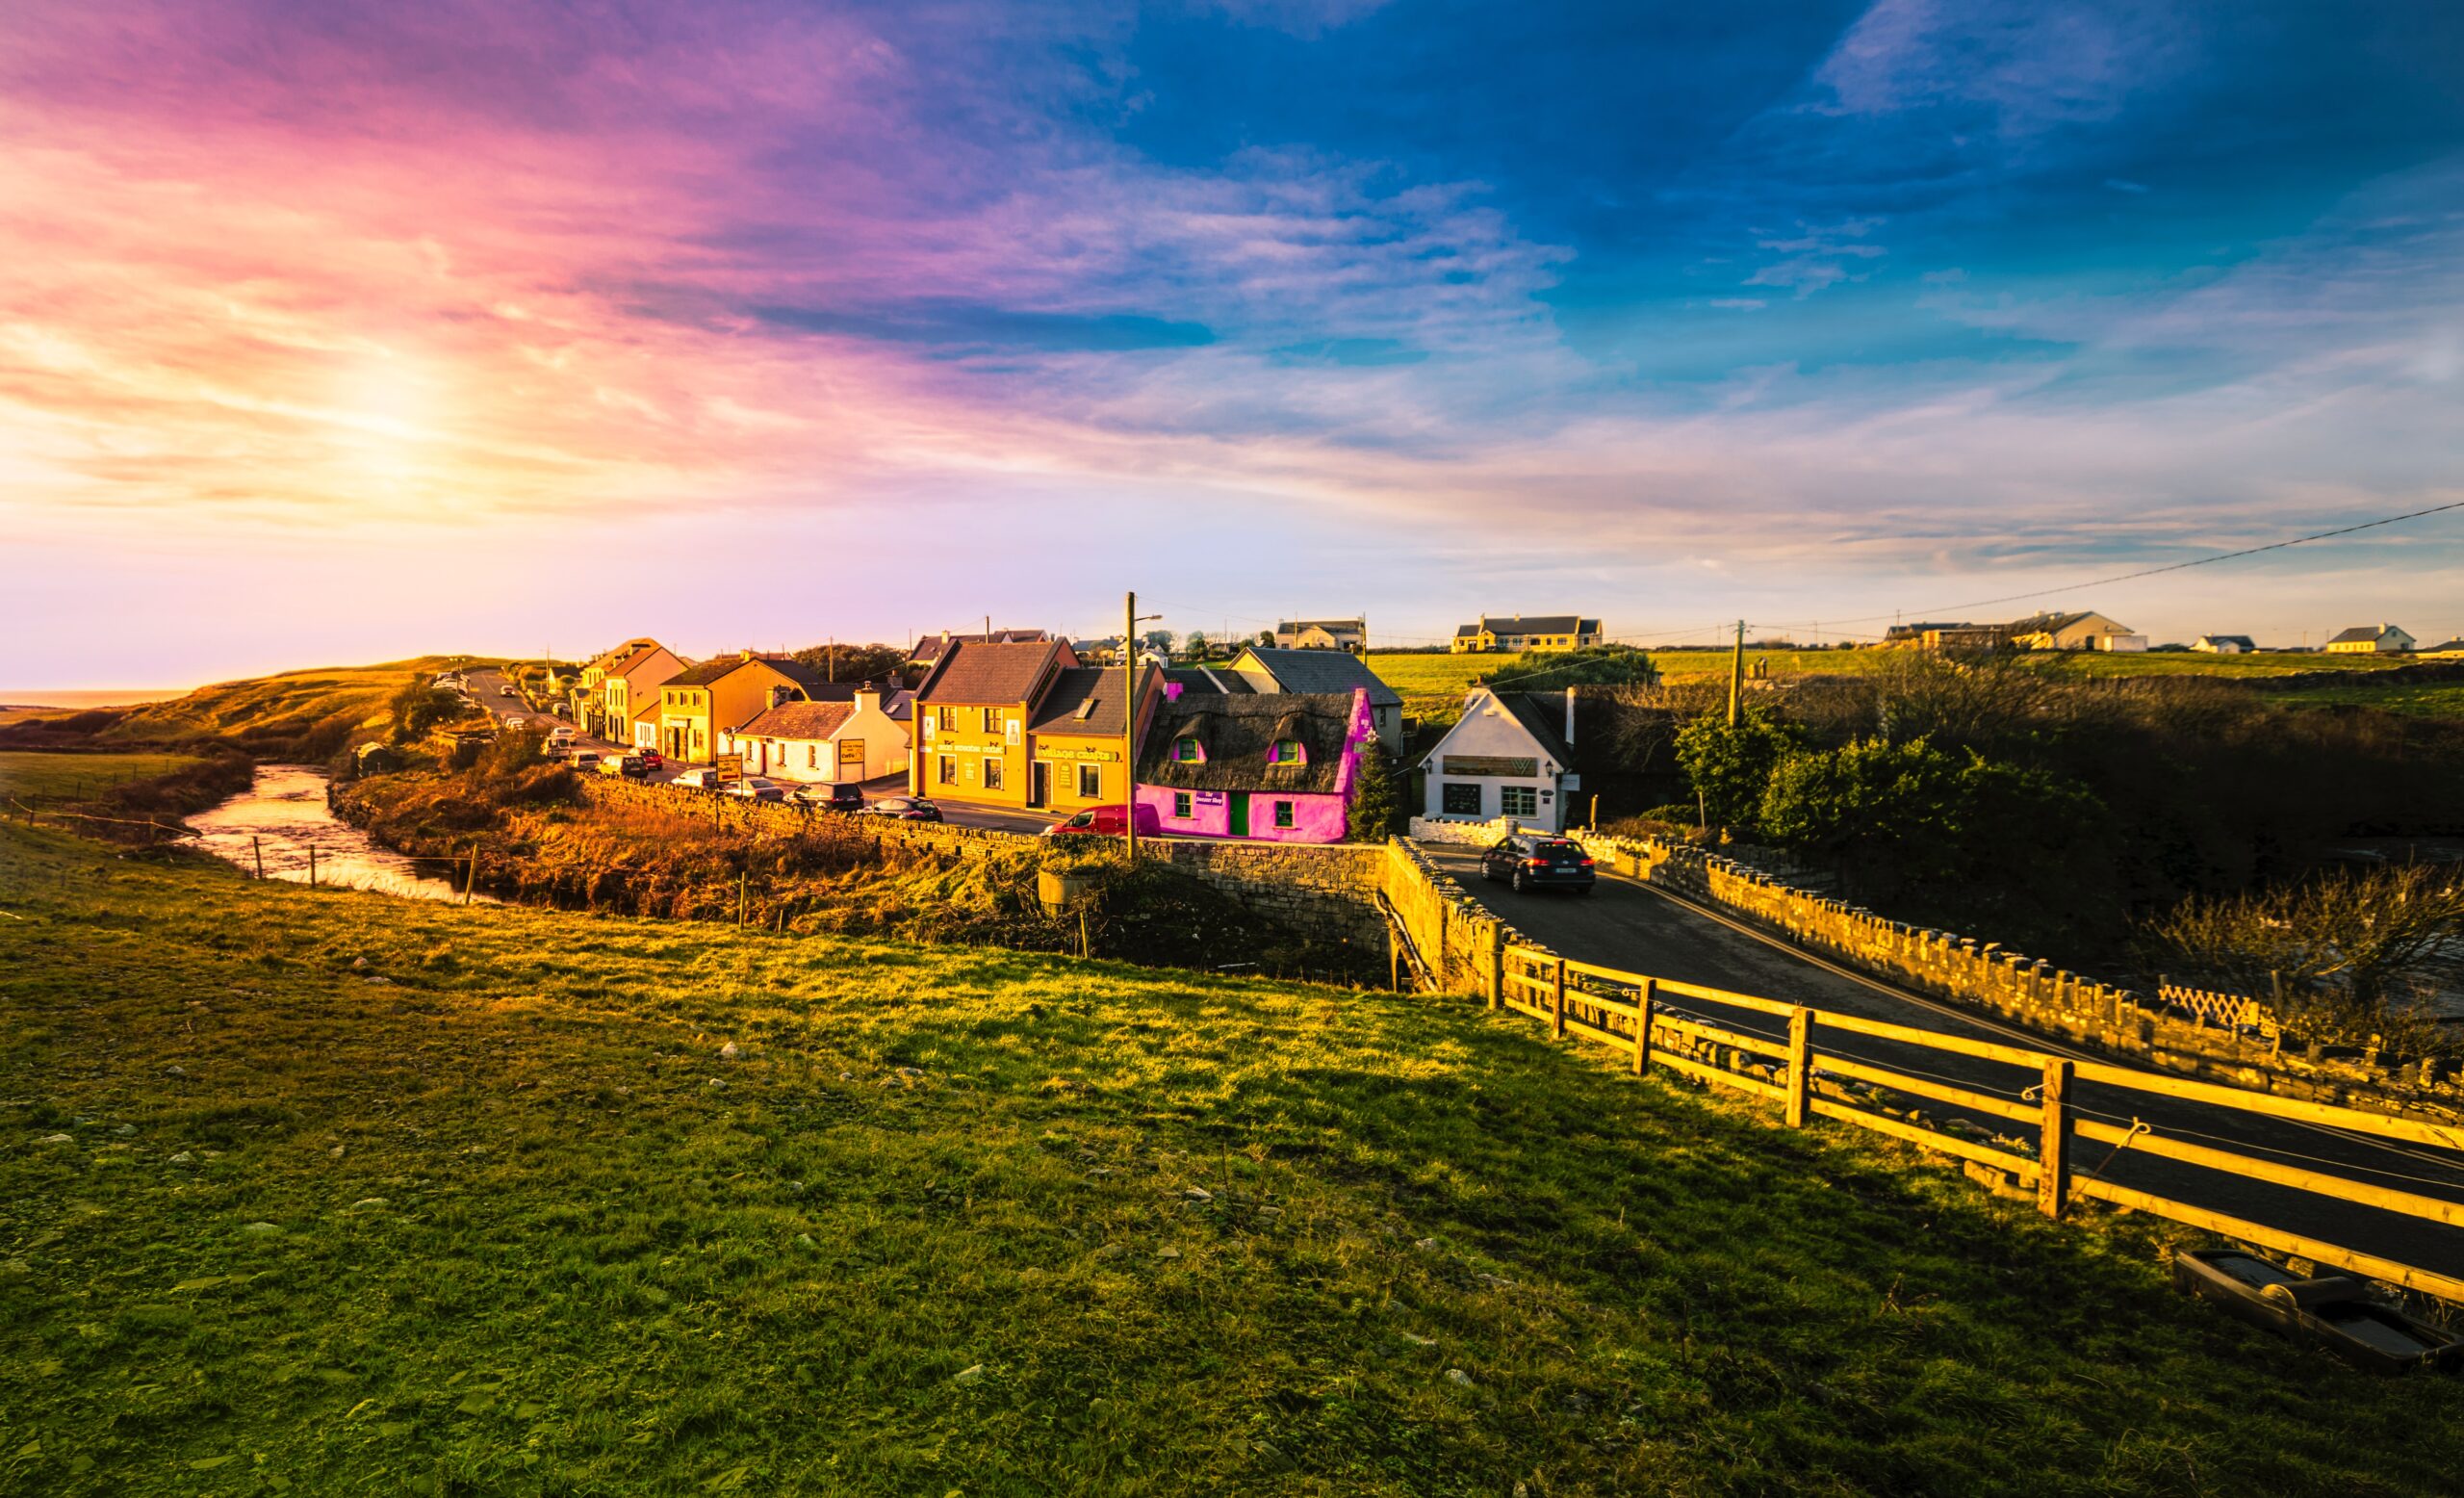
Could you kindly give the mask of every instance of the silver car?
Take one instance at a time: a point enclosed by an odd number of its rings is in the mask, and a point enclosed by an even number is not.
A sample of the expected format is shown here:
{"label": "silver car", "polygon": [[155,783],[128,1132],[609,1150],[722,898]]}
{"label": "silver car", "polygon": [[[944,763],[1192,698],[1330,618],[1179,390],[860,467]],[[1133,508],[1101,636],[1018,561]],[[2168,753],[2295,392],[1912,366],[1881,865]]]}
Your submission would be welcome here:
{"label": "silver car", "polygon": [[786,796],[786,788],[776,782],[760,776],[749,776],[740,778],[728,787],[725,793],[750,800],[764,802],[783,802]]}

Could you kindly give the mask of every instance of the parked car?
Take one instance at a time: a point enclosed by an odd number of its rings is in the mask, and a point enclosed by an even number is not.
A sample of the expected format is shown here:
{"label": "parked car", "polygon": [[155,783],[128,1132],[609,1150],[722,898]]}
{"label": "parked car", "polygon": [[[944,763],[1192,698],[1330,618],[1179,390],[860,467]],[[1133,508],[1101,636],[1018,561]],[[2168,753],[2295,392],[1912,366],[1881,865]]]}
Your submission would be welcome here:
{"label": "parked car", "polygon": [[725,793],[750,800],[765,802],[784,802],[787,793],[786,788],[776,782],[760,776],[743,776],[725,788]]}
{"label": "parked car", "polygon": [[637,756],[646,771],[655,771],[664,768],[663,755],[655,749],[646,749],[639,751]]}
{"label": "parked car", "polygon": [[729,778],[725,771],[714,767],[701,766],[688,769],[680,774],[672,784],[685,788],[706,790],[719,790],[725,787]]}
{"label": "parked car", "polygon": [[575,738],[575,730],[569,726],[560,725],[551,730],[549,737],[552,740],[559,742],[567,742]]}
{"label": "parked car", "polygon": [[[1129,828],[1130,809],[1118,804],[1089,809],[1049,826],[1043,832],[1044,837],[1125,836]],[[1142,805],[1135,808],[1137,828],[1142,834],[1155,835],[1159,827],[1156,811],[1151,807]]]}
{"label": "parked car", "polygon": [[856,814],[941,823],[944,819],[941,810],[934,803],[922,797],[900,796],[887,798],[861,806]]}
{"label": "parked car", "polygon": [[642,774],[638,756],[627,754],[606,753],[599,757],[597,770],[603,775],[632,777]]}
{"label": "parked car", "polygon": [[509,730],[516,730],[523,729],[526,725],[526,720],[518,715],[508,715],[502,721],[502,727]]}
{"label": "parked car", "polygon": [[552,762],[565,762],[574,753],[569,744],[551,741],[542,745],[542,756]]}
{"label": "parked car", "polygon": [[1597,887],[1594,860],[1578,844],[1566,839],[1528,834],[1510,835],[1484,852],[1480,868],[1485,879],[1508,881],[1517,893],[1543,887],[1567,888],[1587,895]]}
{"label": "parked car", "polygon": [[603,763],[602,756],[597,751],[582,749],[572,753],[568,762],[571,767],[578,770],[595,770]]}
{"label": "parked car", "polygon": [[514,686],[507,684],[500,686],[499,695],[505,698],[517,698],[519,694]]}
{"label": "parked car", "polygon": [[860,785],[854,783],[810,784],[798,788],[792,794],[792,799],[800,805],[818,810],[852,812],[863,809],[864,800]]}

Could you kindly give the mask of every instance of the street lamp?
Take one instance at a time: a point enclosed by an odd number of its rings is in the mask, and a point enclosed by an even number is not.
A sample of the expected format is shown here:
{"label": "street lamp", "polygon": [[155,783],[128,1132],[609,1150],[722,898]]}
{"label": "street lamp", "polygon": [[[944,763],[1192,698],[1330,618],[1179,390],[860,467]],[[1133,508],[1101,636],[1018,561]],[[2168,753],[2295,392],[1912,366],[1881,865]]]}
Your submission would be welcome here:
{"label": "street lamp", "polygon": [[1125,627],[1121,642],[1124,690],[1124,811],[1127,855],[1133,865],[1137,855],[1135,783],[1135,757],[1138,737],[1137,711],[1137,652],[1134,640],[1137,623],[1161,619],[1161,614],[1140,616],[1136,614],[1136,596],[1134,590],[1125,593]]}

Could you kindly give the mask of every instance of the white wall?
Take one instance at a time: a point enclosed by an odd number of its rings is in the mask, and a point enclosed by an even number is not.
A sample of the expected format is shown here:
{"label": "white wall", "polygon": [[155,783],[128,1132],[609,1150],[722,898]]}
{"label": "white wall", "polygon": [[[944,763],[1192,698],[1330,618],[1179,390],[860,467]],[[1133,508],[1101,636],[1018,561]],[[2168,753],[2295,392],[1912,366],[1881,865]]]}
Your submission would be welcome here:
{"label": "white wall", "polygon": [[[1466,713],[1425,760],[1424,815],[1431,820],[1488,821],[1504,815],[1501,790],[1506,787],[1529,787],[1534,792],[1535,807],[1532,814],[1517,814],[1515,819],[1527,829],[1556,833],[1564,828],[1566,795],[1559,790],[1558,767],[1515,719],[1485,691],[1476,691],[1467,702]],[[1539,773],[1532,777],[1448,776],[1442,768],[1447,757],[1535,758]],[[1480,786],[1481,805],[1478,816],[1447,816],[1443,788],[1449,784]]]}

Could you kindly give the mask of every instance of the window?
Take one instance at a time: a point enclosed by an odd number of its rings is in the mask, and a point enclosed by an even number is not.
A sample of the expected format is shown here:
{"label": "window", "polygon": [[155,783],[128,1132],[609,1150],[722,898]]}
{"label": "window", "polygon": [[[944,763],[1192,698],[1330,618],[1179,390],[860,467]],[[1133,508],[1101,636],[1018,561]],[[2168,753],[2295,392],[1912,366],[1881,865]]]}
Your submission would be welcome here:
{"label": "window", "polygon": [[1279,829],[1292,829],[1295,825],[1295,803],[1289,800],[1277,800],[1272,803],[1272,827]]}
{"label": "window", "polygon": [[1283,765],[1296,765],[1306,763],[1306,752],[1301,742],[1296,739],[1277,739],[1270,744],[1268,759],[1269,764]]}
{"label": "window", "polygon": [[942,785],[954,785],[958,783],[958,777],[955,758],[947,755],[938,757],[937,762],[937,782]]}
{"label": "window", "polygon": [[1516,816],[1537,815],[1537,788],[1526,786],[1502,786],[1500,791],[1502,815]]}
{"label": "window", "polygon": [[1101,777],[1101,766],[1091,763],[1081,763],[1077,768],[1077,792],[1082,798],[1096,798],[1102,794]]}
{"label": "window", "polygon": [[943,707],[936,710],[938,729],[945,731],[956,731],[958,724],[958,710],[950,707]]}
{"label": "window", "polygon": [[1442,814],[1450,816],[1479,816],[1482,812],[1482,787],[1476,783],[1442,782]]}
{"label": "window", "polygon": [[998,733],[1001,728],[1001,710],[988,707],[982,710],[982,728],[985,733]]}
{"label": "window", "polygon": [[987,789],[1002,789],[1004,785],[1003,774],[1005,766],[1002,761],[988,757],[984,762],[984,785]]}
{"label": "window", "polygon": [[819,768],[819,745],[808,743],[808,768]]}
{"label": "window", "polygon": [[1194,815],[1193,797],[1190,792],[1180,791],[1173,794],[1173,805],[1172,815],[1175,819],[1186,820]]}
{"label": "window", "polygon": [[1197,739],[1193,736],[1184,736],[1175,740],[1173,758],[1177,762],[1198,762],[1203,761],[1203,750]]}

